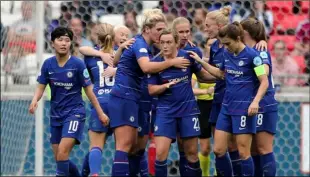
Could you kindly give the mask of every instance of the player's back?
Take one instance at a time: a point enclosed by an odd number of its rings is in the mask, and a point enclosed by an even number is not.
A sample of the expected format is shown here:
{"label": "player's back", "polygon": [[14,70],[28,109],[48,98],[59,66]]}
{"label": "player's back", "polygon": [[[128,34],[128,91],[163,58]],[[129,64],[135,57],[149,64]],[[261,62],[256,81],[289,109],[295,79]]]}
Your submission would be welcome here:
{"label": "player's back", "polygon": [[[199,112],[191,84],[191,78],[192,74],[201,70],[201,66],[196,63],[187,53],[187,52],[183,50],[179,50],[177,57],[183,57],[191,61],[191,66],[186,69],[181,69],[173,67],[167,69],[159,73],[154,77],[149,79],[153,80],[154,78],[159,85],[174,81],[178,81],[178,83],[167,90],[158,96],[157,109],[157,116],[162,114],[169,117],[179,117],[194,114],[198,114]],[[158,62],[164,61],[163,57],[157,57],[151,61]],[[149,83],[152,84],[152,81]]]}
{"label": "player's back", "polygon": [[[219,44],[220,43],[219,40],[217,40],[211,45],[210,52],[209,64],[218,68],[220,68],[223,62],[221,62],[225,59],[223,57],[224,47],[220,47]],[[225,80],[219,79],[218,78],[215,82],[214,94],[213,103],[216,104],[220,104],[222,103],[226,88],[226,84]]]}
{"label": "player's back", "polygon": [[115,84],[113,88],[112,89],[111,94],[120,97],[127,99],[132,99],[130,100],[138,101],[141,96],[141,81],[144,75],[144,74],[140,67],[138,63],[138,58],[139,60],[140,56],[150,55],[149,51],[149,47],[148,45],[142,36],[143,35],[139,35],[135,37],[136,41],[129,48],[124,50],[120,59],[117,67],[118,67],[115,78]]}
{"label": "player's back", "polygon": [[226,49],[223,53],[224,63],[221,69],[225,68],[226,91],[223,102],[223,108],[226,110],[228,114],[233,115],[247,115],[247,110],[249,106],[257,92],[259,86],[259,82],[257,77],[254,71],[254,68],[262,64],[262,59],[258,55],[255,50],[246,46],[236,57],[233,53],[228,52]]}
{"label": "player's back", "polygon": [[104,71],[108,66],[107,64],[103,63],[102,59],[98,57],[86,56],[84,60],[85,63],[88,70],[89,70],[91,79],[94,85],[93,90],[97,98],[100,103],[103,103],[108,101],[108,96],[111,91],[112,87],[114,84],[114,77],[103,77]]}
{"label": "player's back", "polygon": [[[42,74],[47,75],[48,83],[50,84],[51,92],[51,119],[55,119],[60,121],[64,119],[69,115],[73,114],[79,117],[85,117],[85,113],[84,102],[82,98],[81,90],[85,83],[91,83],[90,81],[88,72],[82,60],[72,56],[70,58],[64,66],[62,67],[59,66],[55,56],[45,60],[45,61],[42,67],[44,73]],[[40,75],[39,78],[40,81]]]}
{"label": "player's back", "polygon": [[277,111],[278,109],[278,104],[275,98],[275,90],[273,81],[272,70],[272,63],[271,56],[269,52],[270,51],[258,51],[254,46],[253,50],[254,49],[262,59],[263,60],[263,64],[267,64],[269,67],[269,71],[268,80],[269,84],[268,89],[263,98],[260,102],[260,108],[259,112],[268,112]]}

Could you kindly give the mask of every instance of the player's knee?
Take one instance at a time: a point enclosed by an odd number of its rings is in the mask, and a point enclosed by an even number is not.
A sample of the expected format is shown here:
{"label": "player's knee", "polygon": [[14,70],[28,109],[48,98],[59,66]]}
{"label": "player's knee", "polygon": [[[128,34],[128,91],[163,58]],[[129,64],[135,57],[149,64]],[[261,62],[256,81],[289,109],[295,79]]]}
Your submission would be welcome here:
{"label": "player's knee", "polygon": [[261,145],[257,145],[256,150],[257,154],[262,155],[267,154],[273,151],[272,149],[272,145],[268,144],[265,144]]}
{"label": "player's knee", "polygon": [[169,152],[169,150],[161,149],[156,149],[156,160],[162,161],[166,160]]}
{"label": "player's knee", "polygon": [[238,150],[240,158],[241,159],[248,159],[251,155],[251,151],[249,146],[245,144],[238,144]]}
{"label": "player's knee", "polygon": [[211,150],[211,145],[208,143],[200,143],[200,153],[204,156],[208,156],[210,154]]}
{"label": "player's knee", "polygon": [[59,161],[68,160],[69,156],[69,151],[61,150],[59,149],[57,153],[57,158],[56,156],[57,161]]}
{"label": "player's knee", "polygon": [[223,147],[215,146],[213,150],[213,151],[216,157],[217,155],[217,157],[224,156],[226,153],[227,149]]}

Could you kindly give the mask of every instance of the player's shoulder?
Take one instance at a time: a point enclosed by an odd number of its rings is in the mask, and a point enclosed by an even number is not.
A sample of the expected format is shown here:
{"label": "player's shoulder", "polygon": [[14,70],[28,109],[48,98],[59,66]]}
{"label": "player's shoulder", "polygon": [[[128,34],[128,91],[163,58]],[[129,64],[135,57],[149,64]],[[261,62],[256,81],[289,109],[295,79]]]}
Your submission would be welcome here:
{"label": "player's shoulder", "polygon": [[85,66],[84,60],[81,59],[75,56],[71,56],[70,61],[71,59],[71,64],[77,66],[77,67],[81,67]]}
{"label": "player's shoulder", "polygon": [[189,58],[189,55],[188,50],[180,49],[179,49],[178,53],[178,57],[180,57]]}
{"label": "player's shoulder", "polygon": [[215,40],[211,45],[210,47],[211,51],[215,51],[214,52],[218,50],[219,48],[219,40]]}
{"label": "player's shoulder", "polygon": [[43,67],[47,67],[51,65],[53,61],[57,60],[56,59],[56,56],[51,56],[53,57],[46,58],[43,63]]}

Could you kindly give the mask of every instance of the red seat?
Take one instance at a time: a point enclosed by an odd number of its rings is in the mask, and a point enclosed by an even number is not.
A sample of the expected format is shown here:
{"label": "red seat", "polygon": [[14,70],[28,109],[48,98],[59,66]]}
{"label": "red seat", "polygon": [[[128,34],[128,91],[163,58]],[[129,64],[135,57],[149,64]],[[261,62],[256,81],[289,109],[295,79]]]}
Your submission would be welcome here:
{"label": "red seat", "polygon": [[302,15],[289,15],[285,16],[283,21],[282,21],[280,25],[285,29],[287,30],[288,29],[296,29],[301,21],[303,21],[307,19],[308,17],[307,13]]}
{"label": "red seat", "polygon": [[304,73],[306,68],[306,65],[304,56],[295,56],[293,57],[294,59],[298,65],[300,69],[300,73]]}
{"label": "red seat", "polygon": [[268,46],[269,50],[273,51],[273,46],[275,42],[279,40],[283,40],[285,43],[289,51],[292,51],[294,48],[295,43],[296,39],[296,37],[295,36],[285,35],[273,35],[275,36],[270,36],[270,38],[268,42]]}
{"label": "red seat", "polygon": [[301,1],[301,6],[302,12],[308,14],[309,12],[310,1]]}
{"label": "red seat", "polygon": [[279,12],[286,13],[291,13],[292,11],[293,5],[293,1],[267,1],[266,3],[268,8],[275,13]]}

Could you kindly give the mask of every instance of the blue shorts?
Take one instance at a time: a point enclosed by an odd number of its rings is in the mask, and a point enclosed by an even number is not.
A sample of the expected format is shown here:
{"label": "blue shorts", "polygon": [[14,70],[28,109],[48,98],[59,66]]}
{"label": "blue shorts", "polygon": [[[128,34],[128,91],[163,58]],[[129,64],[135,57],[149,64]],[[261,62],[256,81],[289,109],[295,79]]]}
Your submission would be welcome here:
{"label": "blue shorts", "polygon": [[222,105],[222,103],[213,103],[212,106],[210,115],[209,119],[209,123],[210,122],[212,126],[216,126],[218,118]]}
{"label": "blue shorts", "polygon": [[278,113],[276,110],[275,112],[271,112],[259,114],[257,116],[256,131],[258,132],[262,132],[264,131],[272,134],[276,134],[276,129],[278,118]]}
{"label": "blue shorts", "polygon": [[109,115],[110,119],[110,126],[111,128],[115,128],[121,126],[131,126],[137,128],[138,128],[138,103],[132,100],[121,98],[116,96],[110,95],[109,99],[108,110]]}
{"label": "blue shorts", "polygon": [[150,130],[150,112],[148,111],[146,111],[139,109],[139,114],[138,121],[139,125],[138,130],[138,136],[143,137],[144,135],[148,135]]}
{"label": "blue shorts", "polygon": [[239,115],[228,115],[221,113],[220,112],[216,125],[216,129],[219,130],[220,130],[234,134],[255,134],[256,132],[256,117],[258,116],[252,116],[250,117],[246,115],[243,116]]}
{"label": "blue shorts", "polygon": [[155,125],[153,124],[155,124],[156,116],[156,110],[152,110],[151,113],[150,129],[151,133],[154,133],[154,129]]}
{"label": "blue shorts", "polygon": [[194,137],[198,137],[200,134],[200,129],[198,115],[191,115],[193,116],[177,117],[165,117],[157,116],[155,121],[154,132],[154,136],[162,136],[167,137],[175,141],[178,132],[181,138]]}
{"label": "blue shorts", "polygon": [[80,143],[82,139],[83,131],[85,123],[85,119],[83,120],[74,116],[73,116],[69,118],[60,126],[51,126],[50,129],[51,137],[50,135],[50,140],[51,144],[59,144],[62,138],[73,138],[76,140],[76,144],[80,144]]}
{"label": "blue shorts", "polygon": [[[91,110],[91,115],[89,121],[89,130],[92,130],[93,132],[104,133],[108,133],[106,134],[110,135],[112,134],[112,130],[108,127],[104,126],[102,122],[99,119],[96,109],[93,106]],[[101,103],[100,105],[104,113],[109,116],[108,111],[108,103]]]}

